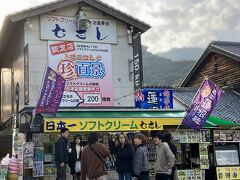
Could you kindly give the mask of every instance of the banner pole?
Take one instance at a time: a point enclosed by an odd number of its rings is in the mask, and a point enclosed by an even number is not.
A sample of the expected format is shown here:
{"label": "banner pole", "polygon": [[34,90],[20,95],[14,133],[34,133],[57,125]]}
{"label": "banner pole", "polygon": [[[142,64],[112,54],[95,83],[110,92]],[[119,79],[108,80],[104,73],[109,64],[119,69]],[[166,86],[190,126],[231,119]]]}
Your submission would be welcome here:
{"label": "banner pole", "polygon": [[44,71],[43,76],[40,87],[38,94],[38,98],[37,99],[35,108],[33,110],[33,119],[35,116],[36,112],[36,108],[38,104],[39,98],[40,100],[41,90],[43,86],[46,74],[48,66],[48,64],[46,64],[45,67]]}
{"label": "banner pole", "polygon": [[[195,94],[190,105],[194,103],[193,102],[201,88],[206,80],[208,80],[208,77],[206,76],[204,76],[204,79],[199,87],[199,88]],[[176,135],[179,129],[182,124],[184,117],[181,122],[182,123],[178,125],[175,131],[175,135]],[[187,112],[189,108],[189,107],[188,107],[186,112],[185,115],[185,117]]]}

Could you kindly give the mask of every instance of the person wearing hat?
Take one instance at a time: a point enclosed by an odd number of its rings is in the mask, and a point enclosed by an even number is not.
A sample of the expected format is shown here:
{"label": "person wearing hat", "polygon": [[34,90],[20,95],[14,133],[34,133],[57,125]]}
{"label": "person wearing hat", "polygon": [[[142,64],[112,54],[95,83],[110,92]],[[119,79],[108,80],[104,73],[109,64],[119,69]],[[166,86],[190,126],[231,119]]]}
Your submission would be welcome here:
{"label": "person wearing hat", "polygon": [[68,163],[68,143],[69,129],[67,128],[62,128],[61,131],[61,136],[58,140],[56,144],[55,151],[55,161],[57,169],[57,176],[56,180],[66,180],[66,167]]}
{"label": "person wearing hat", "polygon": [[156,180],[170,180],[170,176],[172,171],[172,167],[174,166],[175,161],[175,157],[171,150],[169,146],[166,142],[163,142],[164,138],[164,136],[160,133],[156,133],[154,136],[154,142],[156,146],[156,163],[155,168],[156,176]]}

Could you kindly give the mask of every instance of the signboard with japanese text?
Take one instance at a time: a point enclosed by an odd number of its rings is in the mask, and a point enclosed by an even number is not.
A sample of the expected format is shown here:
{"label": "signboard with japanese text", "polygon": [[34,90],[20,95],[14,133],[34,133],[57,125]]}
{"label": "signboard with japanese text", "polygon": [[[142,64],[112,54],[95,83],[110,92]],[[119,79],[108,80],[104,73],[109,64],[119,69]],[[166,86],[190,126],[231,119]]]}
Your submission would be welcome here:
{"label": "signboard with japanese text", "polygon": [[66,84],[63,96],[61,102],[60,106],[63,107],[102,106],[113,106],[113,93],[112,70],[111,45],[103,44],[80,43],[74,42],[58,42],[48,41],[48,52],[49,66],[55,70],[66,80]]}
{"label": "signboard with japanese text", "polygon": [[195,97],[193,102],[187,111],[187,113],[183,120],[183,125],[184,125],[189,128],[194,129],[199,131],[204,125],[207,119],[211,113],[213,109],[219,100],[222,94],[222,90],[216,85],[212,82],[210,80],[206,79],[200,88]]}
{"label": "signboard with japanese text", "polygon": [[217,179],[220,180],[239,180],[240,178],[240,167],[218,167],[216,168],[217,170]]}
{"label": "signboard with japanese text", "polygon": [[59,105],[61,101],[64,90],[65,84],[65,79],[49,67],[48,67],[46,72],[41,92],[36,108],[36,113],[41,113],[55,115],[59,107]]}
{"label": "signboard with japanese text", "polygon": [[168,89],[142,89],[136,92],[135,93],[135,107],[141,109],[173,109],[173,91]]}
{"label": "signboard with japanese text", "polygon": [[143,71],[142,58],[142,54],[141,37],[141,33],[135,33],[137,34],[133,34],[133,68],[134,86],[134,90],[137,91],[141,89],[142,88],[143,76]]}
{"label": "signboard with japanese text", "polygon": [[74,17],[55,16],[51,15],[41,15],[40,23],[41,27],[41,39],[48,40],[69,41],[93,42],[96,43],[108,43],[117,44],[117,29],[116,24],[117,23],[112,20],[100,19],[91,19],[89,20],[93,23],[89,29],[85,30],[78,30],[76,26],[76,18]]}
{"label": "signboard with japanese text", "polygon": [[70,132],[79,132],[100,131],[110,131],[108,132],[115,131],[131,131],[152,130],[161,130],[163,129],[163,125],[177,125],[181,123],[181,119],[177,118],[45,118],[44,121],[44,132],[59,132],[61,128],[65,127],[69,129]]}

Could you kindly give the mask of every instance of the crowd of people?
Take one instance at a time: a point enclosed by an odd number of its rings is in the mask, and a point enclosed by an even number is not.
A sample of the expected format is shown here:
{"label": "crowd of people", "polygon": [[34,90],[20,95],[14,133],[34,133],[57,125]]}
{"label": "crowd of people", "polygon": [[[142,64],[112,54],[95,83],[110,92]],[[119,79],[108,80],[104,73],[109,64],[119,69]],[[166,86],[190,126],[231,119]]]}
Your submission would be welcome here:
{"label": "crowd of people", "polygon": [[[74,138],[74,141],[69,148],[68,145],[69,131],[67,128],[61,129],[61,135],[56,144],[55,158],[57,170],[57,180],[66,180],[66,169],[67,165],[70,167],[73,180],[106,180],[107,176],[107,171],[104,160],[112,154],[116,154],[116,172],[117,170],[119,180],[149,180],[148,150],[146,146],[146,138],[144,134],[140,133],[135,134],[133,142],[130,142],[125,133],[121,133],[112,141],[109,142],[109,149],[99,142],[99,137],[98,133],[90,133],[88,137],[88,144],[83,148],[81,145],[81,136],[77,134]],[[177,152],[176,147],[171,141],[172,138],[170,133],[167,132],[163,134],[159,133],[154,134],[154,142],[156,146],[156,163],[155,168],[156,176],[155,180],[174,180],[176,171],[175,158]]]}

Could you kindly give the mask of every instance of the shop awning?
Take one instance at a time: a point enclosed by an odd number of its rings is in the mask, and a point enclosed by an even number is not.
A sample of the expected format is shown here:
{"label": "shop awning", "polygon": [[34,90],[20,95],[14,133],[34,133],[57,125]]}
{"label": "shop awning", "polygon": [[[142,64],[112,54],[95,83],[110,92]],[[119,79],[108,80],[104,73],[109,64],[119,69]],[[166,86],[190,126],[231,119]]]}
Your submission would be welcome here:
{"label": "shop awning", "polygon": [[[87,110],[65,111],[59,111],[55,118],[49,117],[44,116],[45,124],[45,132],[51,132],[52,130],[48,131],[47,127],[50,123],[50,122],[54,123],[57,128],[60,122],[70,126],[70,127],[74,124],[78,124],[74,129],[80,128],[85,126],[86,127],[85,131],[93,130],[100,131],[104,131],[104,128],[96,129],[97,125],[98,127],[113,124],[110,130],[114,131],[120,123],[122,128],[123,125],[129,124],[129,128],[134,124],[140,127],[140,122],[148,125],[153,123],[158,125],[160,130],[164,126],[176,126],[181,125],[183,117],[184,117],[185,113],[184,111],[166,110],[158,111],[160,110],[140,110],[136,109],[126,110],[91,110]],[[204,127],[206,128],[223,127],[235,127],[240,125],[230,121],[221,119],[216,117],[210,116],[207,121]],[[96,126],[95,128],[91,128],[90,124],[95,124]],[[145,130],[150,130],[151,128],[149,127]],[[57,129],[55,128],[54,130],[56,133]],[[80,126],[78,121],[81,121]],[[128,123],[132,121],[132,124]],[[127,130],[123,128],[122,130]]]}
{"label": "shop awning", "polygon": [[167,110],[163,111],[155,110],[138,110],[134,109],[132,110],[96,110],[68,111],[59,111],[56,116],[56,118],[176,118],[180,120],[184,117],[185,113],[184,111]]}
{"label": "shop awning", "polygon": [[164,126],[170,126],[174,125],[175,126],[180,125],[184,116],[185,112],[183,111],[166,110],[162,111],[156,110],[139,110],[134,109],[130,110],[91,110],[69,111],[61,111],[57,113],[56,117],[52,118],[53,117],[44,117],[44,132],[57,132],[63,126],[69,128],[71,132],[84,131],[127,131],[150,130],[162,130]]}
{"label": "shop awning", "polygon": [[237,124],[229,120],[220,119],[220,118],[212,116],[209,116],[209,117],[205,125],[205,127],[216,127],[229,126],[233,127],[238,126],[240,126],[240,124]]}

